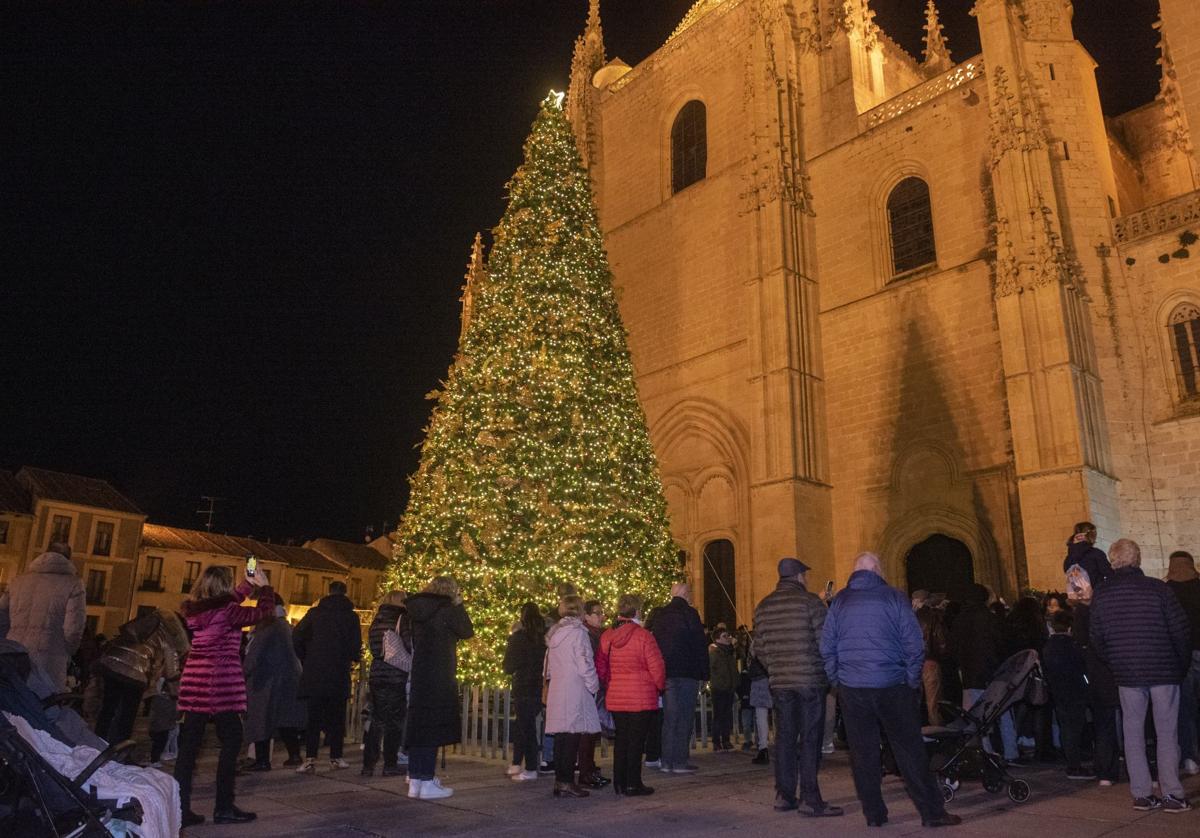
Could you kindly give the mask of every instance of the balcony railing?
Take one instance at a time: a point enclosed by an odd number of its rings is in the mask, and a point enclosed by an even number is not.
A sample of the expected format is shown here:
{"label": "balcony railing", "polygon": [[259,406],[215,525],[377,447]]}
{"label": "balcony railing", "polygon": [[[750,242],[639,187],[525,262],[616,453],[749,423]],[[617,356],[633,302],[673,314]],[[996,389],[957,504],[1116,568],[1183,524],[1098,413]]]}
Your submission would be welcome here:
{"label": "balcony railing", "polygon": [[86,601],[87,605],[102,606],[106,605],[107,599],[107,591],[103,590],[88,590],[86,593]]}
{"label": "balcony railing", "polygon": [[155,592],[162,593],[165,589],[161,579],[143,579],[139,586],[139,591],[150,592]]}

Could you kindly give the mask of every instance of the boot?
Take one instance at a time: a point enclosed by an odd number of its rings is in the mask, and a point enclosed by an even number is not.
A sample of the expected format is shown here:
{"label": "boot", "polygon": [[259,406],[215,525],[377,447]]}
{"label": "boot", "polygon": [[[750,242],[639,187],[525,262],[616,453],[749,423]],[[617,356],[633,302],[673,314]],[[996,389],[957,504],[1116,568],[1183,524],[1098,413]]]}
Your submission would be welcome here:
{"label": "boot", "polygon": [[755,757],[751,762],[756,765],[765,765],[769,764],[769,754],[767,749],[760,749]]}
{"label": "boot", "polygon": [[557,798],[559,797],[582,798],[588,797],[590,793],[585,789],[575,783],[564,783],[556,780],[553,791],[553,796]]}

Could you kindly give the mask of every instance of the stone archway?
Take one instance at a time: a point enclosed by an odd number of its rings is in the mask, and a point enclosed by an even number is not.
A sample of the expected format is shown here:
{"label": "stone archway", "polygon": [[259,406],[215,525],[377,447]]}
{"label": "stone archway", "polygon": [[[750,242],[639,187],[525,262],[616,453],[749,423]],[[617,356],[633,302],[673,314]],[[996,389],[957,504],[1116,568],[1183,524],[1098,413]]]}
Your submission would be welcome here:
{"label": "stone archway", "polygon": [[905,570],[908,593],[921,589],[948,594],[949,598],[961,601],[969,588],[975,582],[974,564],[970,550],[963,542],[940,533],[935,533],[912,547],[905,558]]}

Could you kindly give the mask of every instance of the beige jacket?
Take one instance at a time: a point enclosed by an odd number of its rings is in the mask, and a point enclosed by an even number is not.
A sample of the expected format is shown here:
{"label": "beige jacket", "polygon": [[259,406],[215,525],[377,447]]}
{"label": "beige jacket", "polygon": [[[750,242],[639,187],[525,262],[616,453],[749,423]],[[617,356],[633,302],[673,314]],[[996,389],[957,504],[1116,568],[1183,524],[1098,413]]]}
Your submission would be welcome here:
{"label": "beige jacket", "polygon": [[33,661],[43,669],[60,691],[65,690],[68,662],[78,648],[84,630],[86,618],[86,603],[84,587],[71,560],[58,553],[48,552],[37,557],[24,572],[13,580],[8,591],[0,597],[0,635],[24,645]]}

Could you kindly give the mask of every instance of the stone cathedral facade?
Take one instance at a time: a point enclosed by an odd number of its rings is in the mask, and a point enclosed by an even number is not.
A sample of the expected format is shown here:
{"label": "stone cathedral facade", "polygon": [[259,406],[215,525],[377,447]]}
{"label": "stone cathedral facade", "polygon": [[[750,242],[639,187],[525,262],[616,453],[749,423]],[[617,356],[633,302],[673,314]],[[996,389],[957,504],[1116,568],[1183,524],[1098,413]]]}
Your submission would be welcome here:
{"label": "stone cathedral facade", "polygon": [[1103,547],[1121,535],[1141,542],[1147,572],[1160,576],[1171,549],[1200,550],[1200,170],[1188,125],[1200,126],[1200,5],[1191,0],[1161,0],[1162,92],[1152,103],[1111,120],[1101,114],[1092,58],[1073,35],[1070,0],[975,0],[982,54],[953,59],[930,1],[922,59],[907,54],[875,24],[868,0],[699,0],[662,48],[634,68],[606,56],[598,2],[594,0],[572,64],[567,106],[594,184],[643,401],[666,487],[675,536],[707,617],[749,621],[754,604],[774,586],[777,558],[796,554],[841,587],[859,550],[878,551],[894,584],[947,591],[974,579],[1011,598],[1022,588],[1061,589],[1064,544],[1076,520],[1095,520]]}

